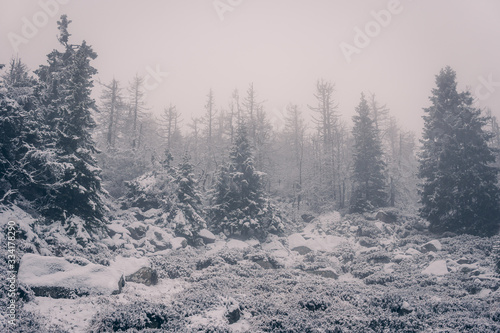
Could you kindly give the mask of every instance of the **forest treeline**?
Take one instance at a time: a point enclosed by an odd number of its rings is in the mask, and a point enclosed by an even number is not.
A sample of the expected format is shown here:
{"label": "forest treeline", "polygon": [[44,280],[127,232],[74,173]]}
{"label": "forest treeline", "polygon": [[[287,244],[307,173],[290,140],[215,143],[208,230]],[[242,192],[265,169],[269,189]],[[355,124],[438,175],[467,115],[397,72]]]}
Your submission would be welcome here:
{"label": "forest treeline", "polygon": [[[352,213],[372,211],[381,207],[395,207],[410,212],[420,207],[420,215],[430,221],[432,230],[489,235],[496,233],[499,224],[498,153],[500,146],[500,130],[495,117],[485,116],[475,107],[470,93],[456,91],[456,73],[447,66],[436,77],[436,87],[431,93],[431,106],[425,110],[425,124],[421,149],[413,132],[403,130],[387,107],[372,94],[361,96],[351,125],[343,119],[336,100],[334,83],[321,79],[316,82],[315,104],[304,107],[292,103],[287,106],[283,126],[276,128],[268,118],[265,105],[252,83],[244,93],[235,89],[225,102],[218,102],[211,89],[207,92],[203,116],[185,119],[175,105],[169,104],[158,117],[148,108],[143,78],[136,76],[128,84],[116,81],[100,82],[102,94],[96,101],[91,95],[97,70],[90,63],[97,55],[87,43],[70,44],[69,21],[64,14],[58,22],[60,49],[47,55],[47,63],[34,70],[34,77],[20,59],[13,59],[4,69],[0,98],[0,200],[3,205],[15,204],[36,215],[47,224],[60,220],[69,234],[104,229],[109,216],[109,202],[119,202],[123,208],[157,209],[161,211],[159,222],[173,226],[177,233],[194,242],[199,231],[206,228],[229,235],[264,237],[269,232],[279,233],[289,217],[299,212],[320,212],[334,209]],[[312,122],[306,122],[305,113],[312,113]]]}

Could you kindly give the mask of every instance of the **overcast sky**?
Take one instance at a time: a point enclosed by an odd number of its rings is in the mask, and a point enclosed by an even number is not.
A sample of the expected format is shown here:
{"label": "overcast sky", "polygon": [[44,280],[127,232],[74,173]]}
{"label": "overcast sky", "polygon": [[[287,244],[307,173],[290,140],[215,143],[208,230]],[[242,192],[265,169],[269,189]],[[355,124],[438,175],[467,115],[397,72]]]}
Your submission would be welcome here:
{"label": "overcast sky", "polygon": [[[148,104],[156,113],[172,102],[182,112],[185,124],[191,117],[202,115],[208,89],[213,88],[217,107],[226,107],[233,88],[238,88],[242,97],[251,81],[274,122],[278,122],[280,112],[290,102],[299,104],[307,115],[307,106],[315,103],[313,95],[316,81],[320,78],[336,83],[335,97],[345,120],[350,121],[361,92],[376,94],[380,102],[386,104],[404,127],[421,133],[423,108],[429,105],[428,98],[434,85],[435,76],[443,66],[449,65],[457,71],[460,90],[468,88],[478,95],[478,106],[491,108],[495,115],[500,116],[500,1],[399,1],[279,0],[158,0],[153,1],[101,0],[42,0],[38,1],[0,0],[0,63],[6,63],[16,52],[32,70],[46,61],[46,55],[57,46],[56,22],[61,14],[67,14],[73,22],[70,26],[73,44],[85,39],[99,55],[93,64],[99,71],[97,78],[106,82],[116,77],[125,87],[135,74],[148,76]],[[360,37],[359,31],[368,32],[367,38]],[[157,81],[150,72],[159,72]],[[379,13],[379,24],[373,13]],[[37,31],[30,30],[29,25],[33,25]]]}

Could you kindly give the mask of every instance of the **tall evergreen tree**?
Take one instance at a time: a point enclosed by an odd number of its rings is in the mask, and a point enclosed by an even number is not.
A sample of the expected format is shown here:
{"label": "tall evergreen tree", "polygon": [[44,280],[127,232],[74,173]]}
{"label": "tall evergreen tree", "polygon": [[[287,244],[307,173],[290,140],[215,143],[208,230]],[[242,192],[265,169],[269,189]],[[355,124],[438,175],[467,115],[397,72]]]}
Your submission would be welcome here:
{"label": "tall evergreen tree", "polygon": [[[55,154],[54,159],[51,163],[55,177],[54,182],[47,184],[47,191],[46,204],[43,210],[44,215],[50,219],[59,220],[65,223],[70,216],[77,216],[84,220],[84,227],[88,230],[102,225],[102,220],[105,207],[102,198],[103,192],[99,175],[100,171],[93,156],[96,151],[95,144],[90,133],[95,126],[91,112],[95,107],[95,102],[91,97],[91,90],[93,86],[92,76],[97,73],[96,69],[90,65],[90,61],[98,56],[84,40],[81,45],[74,45],[69,43],[69,37],[68,26],[70,22],[64,14],[58,22],[59,42],[64,48],[62,52],[55,50],[48,55],[48,64],[41,66],[36,72],[40,80],[39,92],[46,125],[51,129],[53,134],[47,140],[47,147],[54,149]],[[79,226],[67,226],[70,232]]]}
{"label": "tall evergreen tree", "polygon": [[356,108],[357,115],[353,117],[354,124],[353,133],[355,142],[353,155],[354,159],[353,181],[354,185],[354,190],[352,194],[350,210],[353,212],[361,212],[371,210],[378,207],[382,207],[386,205],[385,181],[384,172],[385,164],[382,158],[383,156],[381,144],[378,134],[373,121],[370,117],[370,109],[363,93],[359,104]]}
{"label": "tall evergreen tree", "polygon": [[202,208],[201,195],[198,189],[198,183],[196,178],[195,178],[193,165],[190,162],[190,156],[185,154],[182,161],[179,165],[176,174],[176,186],[177,212],[174,220],[176,233],[189,238],[192,239],[201,229],[206,228],[206,223],[203,217],[204,213]]}
{"label": "tall evergreen tree", "polygon": [[229,235],[235,235],[245,237],[265,237],[268,232],[278,232],[282,230],[281,218],[278,212],[269,202],[265,195],[262,180],[262,173],[256,171],[254,166],[252,148],[249,141],[245,125],[241,122],[236,133],[235,142],[230,153],[230,162],[228,168],[222,168],[219,173],[219,177],[215,187],[214,205],[212,210],[214,226],[217,231],[222,231]]}
{"label": "tall evergreen tree", "polygon": [[421,192],[421,216],[429,220],[432,230],[436,232],[448,231],[481,235],[491,235],[498,231],[500,218],[500,191],[497,185],[497,175],[499,171],[494,165],[495,157],[488,145],[491,134],[483,130],[488,118],[483,117],[480,110],[472,106],[473,100],[470,92],[457,92],[456,72],[446,66],[436,77],[437,88],[433,88],[430,100],[433,104],[425,110],[425,125],[423,135],[423,148],[420,158],[419,176],[423,181]]}

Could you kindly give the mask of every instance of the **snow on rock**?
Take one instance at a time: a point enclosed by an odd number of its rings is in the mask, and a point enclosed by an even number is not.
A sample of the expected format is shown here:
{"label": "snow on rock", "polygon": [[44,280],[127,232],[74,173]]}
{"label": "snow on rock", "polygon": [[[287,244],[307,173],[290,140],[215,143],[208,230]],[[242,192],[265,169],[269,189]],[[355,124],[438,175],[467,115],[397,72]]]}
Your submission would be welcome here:
{"label": "snow on rock", "polygon": [[88,327],[90,319],[97,313],[101,306],[97,304],[99,302],[89,302],[87,298],[65,299],[56,299],[48,297],[36,297],[34,301],[29,302],[24,305],[23,309],[28,312],[36,313],[46,319],[48,326],[53,326],[65,328],[63,331],[75,333],[85,333],[89,331]]}
{"label": "snow on rock", "polygon": [[156,285],[158,282],[158,276],[157,271],[153,269],[150,267],[142,267],[142,268],[135,272],[135,273],[128,275],[125,277],[125,281],[130,282],[139,283],[143,284],[147,286]]}
{"label": "snow on rock", "polygon": [[120,224],[115,222],[108,225],[107,224],[108,229],[114,233],[119,234],[130,235],[130,234],[129,230],[128,230]]}
{"label": "snow on rock", "polygon": [[288,237],[288,241],[289,247],[291,250],[295,250],[296,248],[303,247],[308,247],[308,243],[306,239],[300,234],[298,233],[294,233]]}
{"label": "snow on rock", "polygon": [[23,283],[31,287],[37,296],[50,296],[54,298],[69,298],[75,295],[110,295],[120,290],[119,284],[123,274],[118,270],[104,266],[90,263],[84,266],[73,264],[63,258],[57,257],[43,256],[32,254],[25,254],[21,260],[18,275],[19,282]]}
{"label": "snow on rock", "polygon": [[299,252],[299,254],[306,254],[312,251],[332,251],[341,244],[350,241],[347,239],[342,237],[330,235],[306,234],[306,238],[300,234],[296,233],[289,236],[288,239],[289,248],[293,251]]}
{"label": "snow on rock", "polygon": [[408,258],[410,258],[410,256],[403,254],[396,254],[392,259],[393,262],[398,263],[399,263],[404,260]]}
{"label": "snow on rock", "polygon": [[421,251],[425,253],[428,252],[437,252],[442,250],[442,246],[439,240],[433,240],[429,242],[423,245],[422,244]]}
{"label": "snow on rock", "polygon": [[321,234],[328,230],[331,225],[341,222],[341,216],[339,212],[335,211],[325,214],[318,217],[310,223],[304,228],[304,233],[309,235],[310,234]]}
{"label": "snow on rock", "polygon": [[317,275],[326,278],[337,279],[339,278],[339,274],[332,268],[327,267],[327,268],[307,269],[306,272],[310,274]]}
{"label": "snow on rock", "polygon": [[262,244],[262,249],[267,252],[268,252],[277,257],[287,257],[289,256],[289,252],[283,245],[279,240],[274,240],[268,243]]}
{"label": "snow on rock", "polygon": [[174,250],[187,247],[187,240],[183,237],[176,237],[172,239],[171,238],[170,243],[171,245],[173,250]]}
{"label": "snow on rock", "polygon": [[260,244],[259,240],[255,239],[251,238],[253,239],[246,240],[245,242],[251,247],[256,247],[260,245]]}
{"label": "snow on rock", "polygon": [[249,247],[250,245],[247,243],[243,241],[235,239],[231,239],[226,243],[226,247],[229,249],[244,249]]}
{"label": "snow on rock", "polygon": [[203,229],[198,232],[198,236],[203,239],[204,243],[207,244],[214,243],[216,239],[216,236],[211,232],[207,229]]}
{"label": "snow on rock", "polygon": [[110,268],[118,271],[124,275],[128,275],[132,274],[136,272],[140,269],[144,267],[149,267],[150,263],[148,259],[144,257],[137,258],[133,257],[125,258],[121,256],[117,256],[110,264]]}
{"label": "snow on rock", "polygon": [[416,249],[412,248],[410,248],[406,250],[405,254],[413,256],[414,255],[418,255],[422,253]]}
{"label": "snow on rock", "polygon": [[428,267],[421,272],[422,274],[431,275],[442,276],[448,274],[448,270],[447,265],[445,260],[437,260],[433,262],[428,266]]}
{"label": "snow on rock", "polygon": [[208,255],[212,255],[219,252],[225,248],[226,244],[227,243],[223,240],[216,240],[216,242],[211,244],[209,244],[206,246],[207,250],[206,254]]}

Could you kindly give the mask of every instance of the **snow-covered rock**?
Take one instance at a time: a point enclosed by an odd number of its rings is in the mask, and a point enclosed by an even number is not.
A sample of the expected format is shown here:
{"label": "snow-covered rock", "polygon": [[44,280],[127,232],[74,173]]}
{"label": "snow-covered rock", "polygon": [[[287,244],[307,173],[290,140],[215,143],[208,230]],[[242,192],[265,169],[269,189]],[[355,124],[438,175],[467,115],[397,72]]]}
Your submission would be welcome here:
{"label": "snow-covered rock", "polygon": [[256,247],[260,245],[260,244],[259,240],[253,238],[245,241],[250,247]]}
{"label": "snow-covered rock", "polygon": [[188,244],[186,239],[183,237],[176,237],[172,239],[171,238],[170,243],[171,245],[173,250],[179,249],[181,248],[185,248],[187,245]]}
{"label": "snow-covered rock", "polygon": [[400,312],[403,314],[407,314],[413,312],[414,309],[410,305],[407,301],[403,301],[403,302],[400,308]]}
{"label": "snow-covered rock", "polygon": [[202,241],[206,244],[210,244],[215,242],[216,238],[216,236],[211,232],[207,229],[203,229],[198,232],[198,236],[204,240]]}
{"label": "snow-covered rock", "polygon": [[247,243],[243,241],[235,239],[231,239],[226,243],[226,247],[229,249],[244,249],[249,247],[250,245]]}
{"label": "snow-covered rock", "polygon": [[431,275],[441,276],[445,275],[449,273],[448,270],[447,265],[445,260],[437,260],[433,262],[428,266],[428,267],[421,272],[422,274]]}
{"label": "snow-covered rock", "polygon": [[316,275],[327,278],[338,279],[339,275],[333,268],[318,268],[316,269],[307,269],[306,272],[310,274]]}
{"label": "snow-covered rock", "polygon": [[405,254],[413,256],[414,255],[418,255],[422,253],[416,249],[412,248],[410,248],[406,250]]}
{"label": "snow-covered rock", "polygon": [[395,215],[384,211],[379,211],[376,215],[375,217],[376,219],[385,223],[395,223],[397,220]]}
{"label": "snow-covered rock", "polygon": [[306,240],[302,235],[298,233],[294,233],[288,237],[288,244],[290,249],[293,250],[298,247],[303,246],[307,246],[308,245]]}
{"label": "snow-covered rock", "polygon": [[433,240],[421,246],[421,252],[425,253],[428,252],[437,252],[442,250],[442,246],[440,242],[437,240]]}
{"label": "snow-covered rock", "polygon": [[122,274],[119,270],[104,266],[90,263],[83,266],[71,263],[64,259],[59,257],[43,256],[32,254],[25,254],[21,260],[18,275],[19,282],[23,283],[31,287],[37,296],[49,296],[55,298],[70,298],[75,295],[77,296],[88,295],[109,295],[119,292],[123,283]]}
{"label": "snow-covered rock", "polygon": [[129,275],[137,271],[143,267],[149,267],[150,263],[148,259],[144,257],[137,258],[135,257],[127,257],[117,256],[110,264],[109,268],[119,271],[123,276]]}
{"label": "snow-covered rock", "polygon": [[135,272],[125,277],[125,281],[128,282],[140,283],[145,285],[147,286],[156,285],[158,281],[158,276],[157,271],[149,267],[142,267],[142,268]]}

